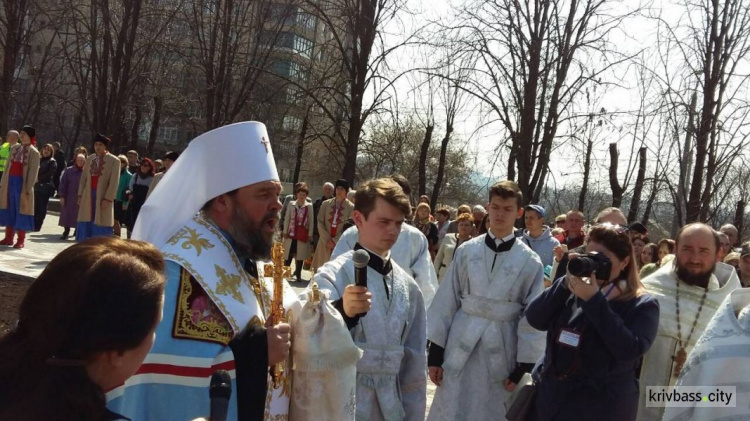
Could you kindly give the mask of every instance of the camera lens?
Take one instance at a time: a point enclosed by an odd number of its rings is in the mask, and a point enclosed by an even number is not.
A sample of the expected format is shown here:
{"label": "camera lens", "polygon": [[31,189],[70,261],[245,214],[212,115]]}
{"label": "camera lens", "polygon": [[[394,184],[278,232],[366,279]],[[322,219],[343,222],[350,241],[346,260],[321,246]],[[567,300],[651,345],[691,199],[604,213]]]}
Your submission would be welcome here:
{"label": "camera lens", "polygon": [[587,257],[578,257],[570,260],[568,266],[568,270],[572,275],[580,277],[586,276],[590,276],[592,272],[594,272],[596,268],[596,264],[591,258]]}

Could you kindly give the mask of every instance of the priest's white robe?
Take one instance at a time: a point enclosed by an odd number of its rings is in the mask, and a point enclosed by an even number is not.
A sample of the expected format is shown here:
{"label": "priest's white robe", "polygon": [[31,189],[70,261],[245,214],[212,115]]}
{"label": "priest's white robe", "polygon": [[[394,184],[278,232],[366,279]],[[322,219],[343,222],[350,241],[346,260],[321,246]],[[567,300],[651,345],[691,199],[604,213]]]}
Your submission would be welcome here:
{"label": "priest's white robe", "polygon": [[524,307],[543,290],[543,267],[537,254],[521,241],[515,241],[510,250],[498,254],[492,269],[495,252],[485,245],[485,234],[460,246],[428,312],[428,340],[444,348],[443,379],[435,394],[428,420],[501,420],[505,418],[505,405],[507,393],[501,383],[516,369],[517,363],[535,363],[544,354],[546,334],[531,327],[523,315]]}
{"label": "priest's white robe", "polygon": [[666,264],[642,281],[646,289],[660,303],[660,320],[658,334],[648,353],[643,358],[640,377],[640,392],[639,407],[637,419],[645,421],[657,421],[662,419],[664,408],[646,407],[646,386],[675,386],[677,379],[673,357],[679,349],[675,300],[677,289],[677,282],[679,282],[680,326],[682,341],[688,355],[723,301],[729,294],[740,286],[739,279],[733,267],[723,263],[717,263],[708,285],[708,293],[694,332],[687,342],[691,327],[696,318],[700,302],[705,290],[700,287],[690,285],[677,279],[673,264]]}
{"label": "priest's white robe", "polygon": [[[398,238],[396,242],[391,249],[392,260],[412,276],[421,290],[426,308],[430,306],[438,286],[437,276],[432,261],[427,240],[423,233],[411,225],[404,223]],[[357,227],[352,227],[344,232],[332,252],[331,260],[353,249],[359,238]]]}
{"label": "priest's white robe", "polygon": [[[399,420],[424,421],[426,405],[426,317],[422,294],[411,276],[396,263],[392,261],[392,270],[388,276],[382,275],[370,267],[367,268],[368,289],[372,294],[372,308],[350,331],[356,345],[364,351],[362,358],[357,362],[356,421],[384,420],[393,421]],[[320,289],[330,291],[330,300],[341,299],[346,286],[354,283],[353,251],[349,251],[320,267],[314,278]],[[387,282],[389,290],[389,299],[384,288]]]}
{"label": "priest's white robe", "polygon": [[701,402],[692,407],[670,407],[665,410],[664,420],[674,421],[683,420],[750,419],[750,289],[741,289],[735,290],[726,298],[709,323],[704,333],[694,347],[677,382],[677,386],[736,386],[736,407],[706,407]]}

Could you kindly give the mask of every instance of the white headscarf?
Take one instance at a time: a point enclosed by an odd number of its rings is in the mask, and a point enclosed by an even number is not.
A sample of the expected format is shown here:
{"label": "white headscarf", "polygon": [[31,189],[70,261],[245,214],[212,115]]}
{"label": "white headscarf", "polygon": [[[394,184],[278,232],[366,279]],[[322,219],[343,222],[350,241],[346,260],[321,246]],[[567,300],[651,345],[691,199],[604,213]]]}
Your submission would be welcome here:
{"label": "white headscarf", "polygon": [[242,122],[218,128],[203,134],[190,142],[187,148],[174,163],[142,207],[133,230],[132,238],[149,242],[160,248],[211,199],[233,190],[260,182],[279,179],[265,125],[258,122]]}

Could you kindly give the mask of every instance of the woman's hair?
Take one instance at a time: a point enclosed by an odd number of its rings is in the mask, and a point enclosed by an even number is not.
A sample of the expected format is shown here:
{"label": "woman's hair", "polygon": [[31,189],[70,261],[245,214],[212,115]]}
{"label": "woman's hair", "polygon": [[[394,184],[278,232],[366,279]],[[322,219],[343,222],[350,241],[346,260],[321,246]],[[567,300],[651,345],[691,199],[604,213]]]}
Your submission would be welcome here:
{"label": "woman's hair", "polygon": [[631,241],[626,231],[619,226],[608,223],[603,223],[594,226],[588,233],[588,241],[594,241],[601,244],[614,254],[621,260],[630,257],[630,261],[621,273],[627,282],[627,289],[620,294],[615,300],[625,301],[642,295],[645,291],[640,279],[638,270]]}
{"label": "woman's hair", "polygon": [[125,155],[120,154],[118,157],[119,161],[127,167],[129,164],[127,157]]}
{"label": "woman's hair", "polygon": [[472,210],[472,209],[469,205],[463,204],[465,205],[460,205],[457,210],[457,215],[464,214],[462,213],[466,213],[470,214]]}
{"label": "woman's hair", "polygon": [[300,182],[296,184],[295,185],[294,191],[295,195],[301,191],[307,193],[305,194],[309,194],[309,192],[308,185],[304,182]]}
{"label": "woman's hair", "polygon": [[29,288],[21,304],[18,325],[0,340],[0,419],[101,419],[105,408],[104,392],[88,377],[85,365],[103,352],[129,350],[138,347],[151,332],[159,318],[164,287],[164,262],[162,254],[151,244],[108,237],[97,237],[72,246],[58,254]]}
{"label": "woman's hair", "polygon": [[75,149],[74,156],[76,156],[79,154],[83,154],[84,156],[88,156],[87,148],[83,146],[80,146]]}
{"label": "woman's hair", "polygon": [[653,263],[658,265],[659,261],[658,254],[658,245],[655,243],[649,243],[644,246],[644,249],[648,248],[650,251],[651,256],[651,260],[650,263]]}
{"label": "woman's hair", "polygon": [[[149,176],[154,176],[155,174],[155,170],[156,170],[154,161],[148,158],[143,158],[140,163],[141,167],[144,163],[148,163],[150,166]],[[139,173],[141,173],[140,168],[139,169]]]}
{"label": "woman's hair", "polygon": [[489,214],[485,214],[485,215],[482,220],[481,223],[477,229],[477,235],[480,235],[485,234],[489,231],[487,226],[489,219]]}
{"label": "woman's hair", "polygon": [[414,214],[414,220],[416,221],[418,217],[417,215],[420,209],[425,209],[427,210],[428,218],[431,213],[431,208],[429,204],[422,202],[420,202],[416,207]]}
{"label": "woman's hair", "polygon": [[49,151],[49,157],[52,158],[54,154],[54,149],[51,144],[45,144],[42,148],[41,153],[42,151],[42,156],[44,156],[44,152],[47,151]]}
{"label": "woman's hair", "polygon": [[667,248],[669,252],[669,254],[674,254],[676,246],[676,244],[675,240],[674,240],[666,238],[665,239],[661,239],[658,243],[657,252],[659,247],[660,249],[662,245],[666,245]]}
{"label": "woman's hair", "polygon": [[458,225],[462,222],[469,222],[473,227],[473,216],[469,213],[462,213],[457,216],[456,220]]}

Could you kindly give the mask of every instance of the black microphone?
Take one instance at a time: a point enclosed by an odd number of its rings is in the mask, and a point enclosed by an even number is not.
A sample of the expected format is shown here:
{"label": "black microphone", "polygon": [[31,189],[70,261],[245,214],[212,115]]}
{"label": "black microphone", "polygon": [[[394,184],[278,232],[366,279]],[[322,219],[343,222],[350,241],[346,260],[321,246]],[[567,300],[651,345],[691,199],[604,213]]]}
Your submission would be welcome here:
{"label": "black microphone", "polygon": [[[369,254],[366,250],[359,249],[354,252],[352,258],[354,265],[354,269],[355,285],[360,286],[367,287],[367,268],[370,258]],[[365,312],[359,315],[361,317],[365,316],[368,312]]]}
{"label": "black microphone", "polygon": [[226,421],[227,419],[228,407],[232,389],[231,378],[229,374],[226,370],[218,370],[213,373],[211,378],[209,390],[210,402],[210,421]]}

